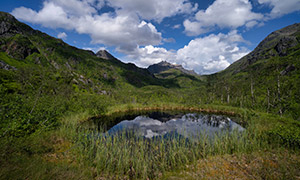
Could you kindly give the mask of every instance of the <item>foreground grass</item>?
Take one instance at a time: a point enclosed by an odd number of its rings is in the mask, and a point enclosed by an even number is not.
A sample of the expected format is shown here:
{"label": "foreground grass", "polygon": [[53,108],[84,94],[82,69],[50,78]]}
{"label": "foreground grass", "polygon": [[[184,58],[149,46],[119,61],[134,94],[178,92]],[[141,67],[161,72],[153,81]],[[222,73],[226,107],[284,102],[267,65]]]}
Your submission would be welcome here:
{"label": "foreground grass", "polygon": [[239,154],[210,156],[206,158],[198,160],[198,161],[192,164],[189,164],[182,168],[175,171],[170,172],[166,172],[161,179],[171,179],[169,180],[185,179],[183,180],[192,179],[254,179],[258,180],[263,179],[270,179],[274,180],[279,179],[300,179],[300,158],[299,151],[292,151],[281,148],[277,148],[272,150],[266,151],[257,151],[250,153]]}
{"label": "foreground grass", "polygon": [[227,134],[210,139],[206,134],[203,134],[199,137],[200,141],[196,142],[189,141],[185,138],[176,137],[176,136],[165,139],[157,138],[149,140],[142,138],[138,138],[127,133],[112,137],[110,136],[95,134],[80,133],[78,139],[77,158],[83,163],[97,170],[97,176],[112,177],[115,179],[121,179],[125,178],[134,179],[152,179],[160,177],[164,172],[179,168],[187,164],[192,163],[199,159],[214,155],[219,155],[237,153],[246,153],[269,147],[261,138],[263,138],[256,133],[240,133],[236,131],[232,134]]}
{"label": "foreground grass", "polygon": [[38,180],[43,179],[90,179],[91,177],[87,171],[76,164],[75,160],[70,153],[67,153],[71,146],[70,142],[67,141],[58,135],[57,132],[52,131],[50,132],[44,132],[37,134],[33,134],[30,136],[22,138],[4,139],[0,139],[0,179],[6,180],[25,179],[34,179]]}
{"label": "foreground grass", "polygon": [[106,114],[111,114],[122,111],[147,109],[170,109],[183,108],[195,110],[213,110],[219,112],[233,113],[241,118],[241,122],[246,121],[247,131],[242,134],[237,133],[217,138],[210,142],[204,135],[199,143],[190,142],[182,138],[174,138],[168,141],[164,139],[154,139],[152,143],[141,138],[126,138],[124,133],[118,138],[106,137],[97,133],[78,128],[81,122],[88,120],[90,116],[89,112],[68,115],[62,119],[62,123],[58,130],[45,132],[41,131],[24,138],[10,139],[1,139],[1,162],[0,179],[148,179],[230,179],[237,177],[244,179],[281,179],[297,179],[299,175],[299,152],[297,144],[297,138],[294,131],[278,131],[277,127],[296,127],[300,124],[294,121],[269,114],[259,113],[243,109],[220,106],[208,106],[203,107],[187,106],[177,106],[173,104],[159,104],[151,107],[126,105],[111,107]]}
{"label": "foreground grass", "polygon": [[[154,106],[146,107],[142,105],[132,105],[112,107],[107,113],[112,115],[116,112],[120,113],[138,110],[188,110],[192,111],[220,113],[239,116],[241,122],[247,121],[247,131],[242,133],[237,133],[229,134],[215,138],[213,141],[209,140],[205,134],[201,136],[199,142],[190,142],[183,138],[174,138],[169,140],[163,139],[154,139],[150,142],[143,139],[132,137],[128,139],[128,134],[122,134],[116,138],[94,132],[81,130],[75,137],[77,145],[76,152],[79,161],[94,170],[94,176],[117,179],[149,179],[161,178],[165,172],[182,168],[187,164],[192,164],[196,162],[200,159],[206,159],[207,157],[231,154],[239,155],[262,151],[267,152],[280,148],[283,142],[281,137],[273,133],[275,125],[281,126],[282,122],[288,124],[293,123],[287,120],[281,119],[279,117],[261,113],[257,113],[247,110],[242,110],[238,108],[233,108],[221,106],[207,106],[203,107],[187,106],[178,106],[171,104],[163,105],[159,104]],[[295,147],[294,144],[287,143],[287,147]]]}

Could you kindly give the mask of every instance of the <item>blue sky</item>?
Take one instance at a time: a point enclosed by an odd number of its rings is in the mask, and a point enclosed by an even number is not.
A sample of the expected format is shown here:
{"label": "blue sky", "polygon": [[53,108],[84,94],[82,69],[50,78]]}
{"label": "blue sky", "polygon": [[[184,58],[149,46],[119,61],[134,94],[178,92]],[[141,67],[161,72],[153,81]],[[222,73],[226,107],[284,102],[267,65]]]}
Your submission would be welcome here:
{"label": "blue sky", "polygon": [[96,52],[100,49],[105,49],[124,62],[132,62],[143,68],[164,60],[176,64],[182,64],[185,68],[194,70],[200,74],[209,74],[222,70],[254,49],[268,34],[285,26],[300,22],[300,0],[294,0],[197,0],[70,0],[15,0],[5,1],[1,0],[0,5],[0,10],[11,13],[19,20],[31,26],[52,36],[62,39],[70,45]]}

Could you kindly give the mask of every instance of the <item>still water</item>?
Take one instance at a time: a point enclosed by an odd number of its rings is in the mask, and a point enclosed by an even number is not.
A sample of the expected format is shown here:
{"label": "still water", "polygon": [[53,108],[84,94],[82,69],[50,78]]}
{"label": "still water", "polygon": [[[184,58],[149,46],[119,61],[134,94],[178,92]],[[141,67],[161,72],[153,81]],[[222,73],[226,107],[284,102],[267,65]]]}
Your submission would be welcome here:
{"label": "still water", "polygon": [[163,137],[175,134],[187,138],[192,139],[196,138],[200,135],[206,134],[208,136],[213,136],[217,134],[228,133],[235,131],[244,131],[243,127],[236,123],[230,118],[222,115],[205,114],[197,113],[176,113],[154,112],[150,112],[146,113],[141,113],[137,115],[133,115],[125,117],[120,119],[114,124],[110,125],[105,131],[110,135],[116,135],[120,133],[132,131],[134,135],[146,138]]}

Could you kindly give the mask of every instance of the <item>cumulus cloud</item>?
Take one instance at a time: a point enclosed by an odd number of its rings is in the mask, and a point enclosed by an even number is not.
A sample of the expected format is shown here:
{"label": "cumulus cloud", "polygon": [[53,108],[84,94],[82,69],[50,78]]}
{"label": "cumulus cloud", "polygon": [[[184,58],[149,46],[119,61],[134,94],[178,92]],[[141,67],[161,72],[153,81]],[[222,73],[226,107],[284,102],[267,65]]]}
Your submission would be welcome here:
{"label": "cumulus cloud", "polygon": [[61,39],[65,39],[64,40],[67,38],[67,34],[64,32],[60,32],[62,33],[58,33],[57,37]]}
{"label": "cumulus cloud", "polygon": [[139,16],[135,13],[120,11],[105,13],[99,15],[94,7],[98,5],[100,1],[92,0],[81,0],[83,1],[74,0],[70,3],[62,0],[53,0],[49,1],[45,1],[41,10],[37,11],[28,8],[22,7],[14,9],[12,13],[18,19],[33,23],[40,24],[45,27],[54,28],[60,28],[74,30],[81,34],[89,34],[93,43],[98,43],[110,46],[115,46],[118,51],[126,53],[135,50],[137,46],[158,45],[162,40],[162,35],[157,30],[153,24],[140,20]]}
{"label": "cumulus cloud", "polygon": [[12,11],[12,14],[18,19],[29,22],[37,24],[40,24],[45,27],[52,28],[59,28],[59,27],[67,29],[71,29],[74,27],[74,23],[70,18],[63,8],[59,6],[52,2],[44,2],[43,4],[43,8],[38,12],[35,11],[29,8],[21,7],[17,8]]}
{"label": "cumulus cloud", "polygon": [[188,19],[184,21],[184,25],[187,35],[198,35],[202,33],[208,32],[216,26],[223,28],[236,28],[244,25],[249,22],[248,26],[254,25],[257,20],[261,20],[263,18],[263,14],[252,12],[252,7],[251,3],[247,0],[217,0],[205,10],[199,10],[191,21]]}
{"label": "cumulus cloud", "polygon": [[298,0],[259,0],[257,1],[261,4],[265,4],[269,5],[272,9],[269,15],[269,18],[274,18],[279,17],[283,15],[297,11],[299,11],[300,9],[300,1]]}
{"label": "cumulus cloud", "polygon": [[216,35],[214,34],[209,35],[202,38],[197,38],[189,42],[189,44],[178,50],[176,60],[178,64],[184,64],[188,68],[193,69],[197,72],[201,74],[207,74],[214,73],[221,70],[225,69],[227,67],[232,63],[250,52],[248,49],[239,45],[240,43],[245,42],[241,35],[235,30],[228,33],[229,34],[224,34],[220,33]]}
{"label": "cumulus cloud", "polygon": [[216,35],[214,34],[209,35],[202,38],[197,38],[190,41],[188,45],[185,46],[177,51],[173,50],[169,51],[164,48],[160,47],[148,46],[141,48],[137,48],[135,52],[127,57],[133,61],[133,62],[142,67],[146,67],[152,64],[157,63],[163,61],[167,61],[172,63],[177,64],[183,65],[184,68],[196,70],[195,71],[200,74],[209,74],[217,72],[226,68],[232,63],[237,60],[249,53],[248,49],[240,45],[242,43],[246,43],[242,36],[238,34],[235,29],[227,34],[223,34],[221,33]]}
{"label": "cumulus cloud", "polygon": [[194,4],[194,5],[187,0],[148,0],[144,1],[138,0],[107,0],[108,4],[109,5],[115,8],[119,8],[127,13],[130,12],[134,12],[136,13],[144,19],[149,20],[156,20],[157,22],[161,22],[164,18],[173,16],[178,14],[189,13],[190,13],[197,10],[198,6],[198,4]]}
{"label": "cumulus cloud", "polygon": [[173,62],[176,57],[176,52],[172,51],[169,51],[164,48],[160,47],[155,47],[151,45],[140,48],[136,48],[136,50],[129,55],[127,57],[128,61],[132,61],[136,64],[141,67],[147,67],[150,65],[161,62],[162,61],[166,61]]}
{"label": "cumulus cloud", "polygon": [[[81,34],[87,34],[92,38],[92,43],[101,44],[108,46],[115,46],[117,51],[127,54],[129,54],[139,46],[156,45],[160,44],[163,39],[161,34],[152,23],[145,21],[148,20],[153,20],[160,22],[165,18],[184,13],[190,13],[196,10],[198,6],[197,4],[193,4],[186,0],[151,0],[143,1],[129,0],[127,1],[121,0],[50,0],[45,0],[42,7],[38,12],[29,8],[21,7],[15,9],[11,12],[15,17],[21,20],[41,25],[50,28],[61,28],[69,30],[74,30]],[[114,11],[106,13],[97,13],[105,5],[113,7]],[[167,41],[174,41],[171,39],[164,39]]]}
{"label": "cumulus cloud", "polygon": [[134,50],[138,46],[144,46],[152,44],[152,45],[156,45],[160,43],[162,39],[161,35],[151,23],[147,23],[144,21],[139,22],[138,18],[134,16],[129,16],[125,14],[120,15],[113,17],[108,13],[91,17],[92,16],[81,17],[78,21],[78,26],[75,27],[78,33],[86,34],[90,35],[92,39],[92,43],[97,43],[104,44],[110,46],[115,46],[118,51],[127,54]]}

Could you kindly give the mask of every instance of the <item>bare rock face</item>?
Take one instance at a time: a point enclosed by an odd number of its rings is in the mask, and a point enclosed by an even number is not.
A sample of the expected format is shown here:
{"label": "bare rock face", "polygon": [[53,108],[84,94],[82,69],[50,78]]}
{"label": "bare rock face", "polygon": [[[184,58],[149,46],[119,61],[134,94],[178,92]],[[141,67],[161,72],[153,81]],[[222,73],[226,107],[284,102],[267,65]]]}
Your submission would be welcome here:
{"label": "bare rock face", "polygon": [[[39,53],[38,49],[34,46],[28,38],[27,35],[33,33],[34,30],[30,27],[16,20],[13,16],[9,14],[4,12],[0,12],[0,36],[2,40],[0,42],[0,51],[5,52],[10,56],[17,59],[24,59],[28,56],[34,53]],[[8,39],[12,37],[14,38],[10,39]]]}
{"label": "bare rock face", "polygon": [[285,36],[281,38],[278,43],[275,47],[275,50],[278,52],[279,56],[286,56],[288,54],[287,51],[288,49],[297,45],[297,41],[296,37],[293,37]]}
{"label": "bare rock face", "polygon": [[110,54],[110,53],[105,50],[99,50],[96,54],[97,57],[107,60],[112,60],[117,59],[115,57]]}
{"label": "bare rock face", "polygon": [[10,37],[11,35],[20,34],[24,34],[24,32],[28,33],[32,33],[33,31],[33,29],[26,25],[17,21],[13,16],[8,13],[2,12],[0,12],[0,36]]}
{"label": "bare rock face", "polygon": [[0,26],[0,35],[2,35],[10,32],[15,33],[20,33],[20,30],[14,25],[16,24],[12,23],[16,21],[14,17],[9,14],[5,13],[0,13],[0,17],[1,21]]}

